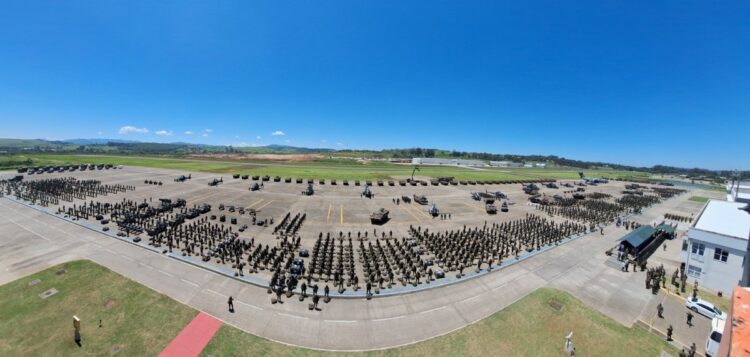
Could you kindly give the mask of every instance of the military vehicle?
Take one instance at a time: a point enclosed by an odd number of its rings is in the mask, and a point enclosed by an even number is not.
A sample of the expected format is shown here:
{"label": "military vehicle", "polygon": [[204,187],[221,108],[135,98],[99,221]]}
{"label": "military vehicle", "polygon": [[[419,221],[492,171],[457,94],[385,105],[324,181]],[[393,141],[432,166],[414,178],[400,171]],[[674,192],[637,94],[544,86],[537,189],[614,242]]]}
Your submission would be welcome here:
{"label": "military vehicle", "polygon": [[249,175],[242,175],[241,178],[243,180],[247,180],[249,177]]}
{"label": "military vehicle", "polygon": [[312,183],[308,183],[307,189],[304,191],[302,191],[302,194],[308,196],[312,196],[314,193],[314,191]]}
{"label": "military vehicle", "polygon": [[573,195],[573,199],[574,198],[578,200],[582,200],[585,199],[585,195],[581,193],[574,193]]}
{"label": "military vehicle", "polygon": [[404,180],[399,180],[399,184],[400,186],[404,186],[406,185],[406,181]]}
{"label": "military vehicle", "polygon": [[454,177],[438,177],[437,179],[439,183],[443,185],[447,185],[454,181]]}
{"label": "military vehicle", "polygon": [[481,197],[479,193],[475,192],[472,192],[470,193],[473,200],[480,201],[481,199]]}
{"label": "military vehicle", "polygon": [[218,183],[223,183],[223,178],[217,179],[215,178],[207,184],[210,186],[217,186],[220,184]]}
{"label": "military vehicle", "polygon": [[401,199],[404,203],[411,203],[411,198],[407,196],[402,196]]}
{"label": "military vehicle", "polygon": [[434,203],[433,204],[430,210],[429,209],[429,214],[434,217],[438,216],[440,214],[439,211],[439,210]]}
{"label": "military vehicle", "polygon": [[220,205],[219,203],[218,209],[221,210],[225,210],[225,206],[222,202]]}
{"label": "military vehicle", "polygon": [[248,189],[252,191],[256,191],[260,190],[260,185],[256,182]]}
{"label": "military vehicle", "polygon": [[175,182],[183,182],[187,180],[191,179],[191,174],[187,175],[189,176],[181,175],[174,179]]}
{"label": "military vehicle", "polygon": [[299,184],[303,183],[303,179],[301,178],[297,178],[296,181],[297,184]]}
{"label": "military vehicle", "polygon": [[270,180],[270,176],[266,175],[262,177],[262,181],[266,181],[266,182]]}
{"label": "military vehicle", "polygon": [[557,189],[560,187],[556,184],[557,183],[552,182],[550,182],[544,185],[548,188]]}
{"label": "military vehicle", "polygon": [[508,212],[508,210],[509,210],[507,201],[504,201],[501,206],[501,211],[504,212]]}
{"label": "military vehicle", "polygon": [[585,176],[583,172],[584,171],[579,171],[579,175],[582,180],[587,184],[592,185],[596,185],[600,183],[608,183],[608,180],[603,178],[590,178]]}
{"label": "military vehicle", "polygon": [[21,175],[17,175],[10,179],[9,178],[9,182],[18,182],[22,181],[24,177]]}
{"label": "military vehicle", "polygon": [[378,180],[377,183],[378,186],[383,186],[383,182],[382,180]]}
{"label": "military vehicle", "polygon": [[331,179],[330,182],[331,185],[337,185],[337,180],[335,179]]}
{"label": "military vehicle", "polygon": [[370,186],[372,185],[372,181],[370,180],[366,180],[366,185]]}
{"label": "military vehicle", "polygon": [[275,182],[280,182],[281,178],[280,176],[275,176],[273,180]]}
{"label": "military vehicle", "polygon": [[292,181],[291,177],[288,177],[284,179],[284,182],[287,183],[291,183],[291,179]]}
{"label": "military vehicle", "polygon": [[495,205],[491,203],[486,203],[485,208],[487,213],[490,214],[495,214],[497,213],[497,209]]}
{"label": "military vehicle", "polygon": [[355,180],[355,186],[360,186],[360,180]]}
{"label": "military vehicle", "polygon": [[304,260],[300,258],[294,258],[290,267],[290,273],[294,278],[298,278],[302,276],[303,275],[305,271],[304,264]]}
{"label": "military vehicle", "polygon": [[348,180],[343,180],[343,185],[348,186],[349,184]]}
{"label": "military vehicle", "polygon": [[413,195],[413,198],[414,202],[415,202],[422,205],[427,205],[428,203],[426,196],[422,195]]}
{"label": "military vehicle", "polygon": [[523,186],[523,191],[527,194],[533,195],[537,193],[539,189],[539,188],[536,184],[532,183],[528,183],[530,184],[522,184]]}
{"label": "military vehicle", "polygon": [[238,179],[240,178],[240,174],[233,174],[233,179]]}
{"label": "military vehicle", "polygon": [[383,208],[380,208],[379,210],[375,212],[370,215],[371,223],[374,224],[383,224],[387,222],[389,218],[389,211]]}
{"label": "military vehicle", "polygon": [[395,184],[396,183],[392,180],[389,180],[388,183],[389,186],[394,186]]}
{"label": "military vehicle", "polygon": [[25,167],[21,167],[17,169],[17,173],[26,173],[28,170],[29,169]]}
{"label": "military vehicle", "polygon": [[366,185],[363,192],[362,191],[362,196],[368,198],[372,198],[374,197],[374,193],[370,190],[370,186],[368,185]]}
{"label": "military vehicle", "polygon": [[257,175],[253,175],[252,178],[252,180],[259,180],[259,176]]}
{"label": "military vehicle", "polygon": [[576,192],[585,192],[585,188],[583,187],[578,187],[576,190]]}
{"label": "military vehicle", "polygon": [[437,186],[441,183],[436,179],[431,179],[430,182],[430,184],[434,186]]}

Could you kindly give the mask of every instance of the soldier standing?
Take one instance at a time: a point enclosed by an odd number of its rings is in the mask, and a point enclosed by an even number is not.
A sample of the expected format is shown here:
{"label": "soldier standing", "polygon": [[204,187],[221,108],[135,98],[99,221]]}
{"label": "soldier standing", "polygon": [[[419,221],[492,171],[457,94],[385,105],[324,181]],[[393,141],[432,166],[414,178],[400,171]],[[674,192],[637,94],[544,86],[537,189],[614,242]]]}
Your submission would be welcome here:
{"label": "soldier standing", "polygon": [[689,310],[687,313],[687,325],[691,327],[692,327],[692,321],[693,315]]}
{"label": "soldier standing", "polygon": [[328,285],[326,284],[324,288],[324,297],[329,298],[329,290],[330,290]]}
{"label": "soldier standing", "polygon": [[372,294],[371,291],[371,287],[372,287],[370,282],[368,281],[366,285],[366,293],[369,298]]}
{"label": "soldier standing", "polygon": [[233,301],[234,300],[232,296],[229,296],[228,301],[228,308],[229,312],[233,313],[234,312],[234,308]]}
{"label": "soldier standing", "polygon": [[316,310],[318,309],[319,296],[318,295],[314,295],[313,298],[313,309]]}
{"label": "soldier standing", "polygon": [[688,357],[694,357],[696,352],[696,346],[694,342],[693,342],[688,352]]}

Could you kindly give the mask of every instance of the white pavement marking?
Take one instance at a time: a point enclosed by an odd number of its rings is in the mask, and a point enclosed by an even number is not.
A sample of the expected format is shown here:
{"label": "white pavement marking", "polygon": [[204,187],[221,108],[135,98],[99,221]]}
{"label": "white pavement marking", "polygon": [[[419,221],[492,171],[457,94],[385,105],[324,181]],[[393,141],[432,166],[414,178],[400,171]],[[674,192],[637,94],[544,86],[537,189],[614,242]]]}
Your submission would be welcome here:
{"label": "white pavement marking", "polygon": [[283,316],[298,319],[308,319],[307,317],[294,315],[283,313],[281,313],[277,312],[276,314],[280,316]]}
{"label": "white pavement marking", "polygon": [[422,314],[423,314],[432,312],[444,309],[448,306],[442,306],[440,307],[435,308],[428,310],[426,310],[419,313]]}
{"label": "white pavement marking", "polygon": [[162,270],[157,270],[161,273],[169,277],[175,278],[173,277],[176,277],[172,274]]}
{"label": "white pavement marking", "polygon": [[476,296],[471,297],[461,300],[461,302],[467,302],[473,300],[474,300],[480,297],[482,295],[474,295]]}
{"label": "white pavement marking", "polygon": [[386,321],[400,319],[407,317],[405,315],[401,315],[399,316],[391,317],[387,318],[375,319],[371,321]]}
{"label": "white pavement marking", "polygon": [[357,321],[355,320],[324,320],[324,322],[335,323],[357,323]]}
{"label": "white pavement marking", "polygon": [[188,280],[184,279],[181,278],[180,280],[185,283],[192,286],[196,287],[200,287],[199,286],[198,284]]}
{"label": "white pavement marking", "polygon": [[218,292],[215,291],[211,289],[204,289],[207,291],[214,294],[221,296],[225,298],[227,298],[227,296]]}
{"label": "white pavement marking", "polygon": [[250,304],[243,302],[239,300],[234,300],[238,303],[242,305],[248,306],[248,307],[263,311],[264,309],[260,307]]}

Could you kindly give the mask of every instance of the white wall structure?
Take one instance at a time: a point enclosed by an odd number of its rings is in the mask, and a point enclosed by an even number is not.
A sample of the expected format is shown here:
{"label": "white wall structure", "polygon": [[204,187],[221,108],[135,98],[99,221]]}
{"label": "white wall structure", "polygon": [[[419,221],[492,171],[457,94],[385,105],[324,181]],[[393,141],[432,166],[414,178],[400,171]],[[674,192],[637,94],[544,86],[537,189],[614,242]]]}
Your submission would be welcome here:
{"label": "white wall structure", "polygon": [[703,208],[696,221],[689,229],[686,236],[686,242],[683,246],[682,258],[685,263],[685,269],[689,279],[697,279],[700,285],[714,291],[720,291],[728,293],[736,286],[742,277],[743,267],[750,231],[750,215],[739,208],[745,207],[745,203],[709,200]]}
{"label": "white wall structure", "polygon": [[467,166],[478,167],[487,166],[486,162],[479,160],[455,159],[431,158],[412,158],[412,164],[419,165],[419,164],[426,165],[442,165],[463,166]]}
{"label": "white wall structure", "polygon": [[750,203],[750,181],[730,180],[732,181],[727,181],[726,187],[727,193],[727,201],[733,202],[737,202]]}

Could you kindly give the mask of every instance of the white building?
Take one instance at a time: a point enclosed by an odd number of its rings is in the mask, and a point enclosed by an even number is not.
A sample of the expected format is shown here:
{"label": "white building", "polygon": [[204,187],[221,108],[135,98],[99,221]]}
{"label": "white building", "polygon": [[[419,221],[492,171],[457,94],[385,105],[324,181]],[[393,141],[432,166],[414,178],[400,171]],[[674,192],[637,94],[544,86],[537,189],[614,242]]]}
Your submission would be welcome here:
{"label": "white building", "polygon": [[419,165],[442,165],[463,166],[467,166],[478,167],[487,166],[486,162],[479,160],[455,159],[431,158],[412,158],[412,164]]}
{"label": "white building", "polygon": [[737,202],[750,203],[750,181],[745,181],[733,180],[727,182],[726,186],[727,194],[727,201],[733,202]]}
{"label": "white building", "polygon": [[737,285],[742,276],[744,259],[747,250],[748,240],[750,233],[750,214],[739,209],[745,207],[745,203],[709,200],[703,208],[694,224],[688,230],[686,240],[683,245],[682,259],[685,264],[685,269],[689,278],[698,280],[700,285],[714,291],[728,293]]}
{"label": "white building", "polygon": [[499,167],[523,167],[523,163],[512,162],[506,161],[490,161],[490,166]]}

